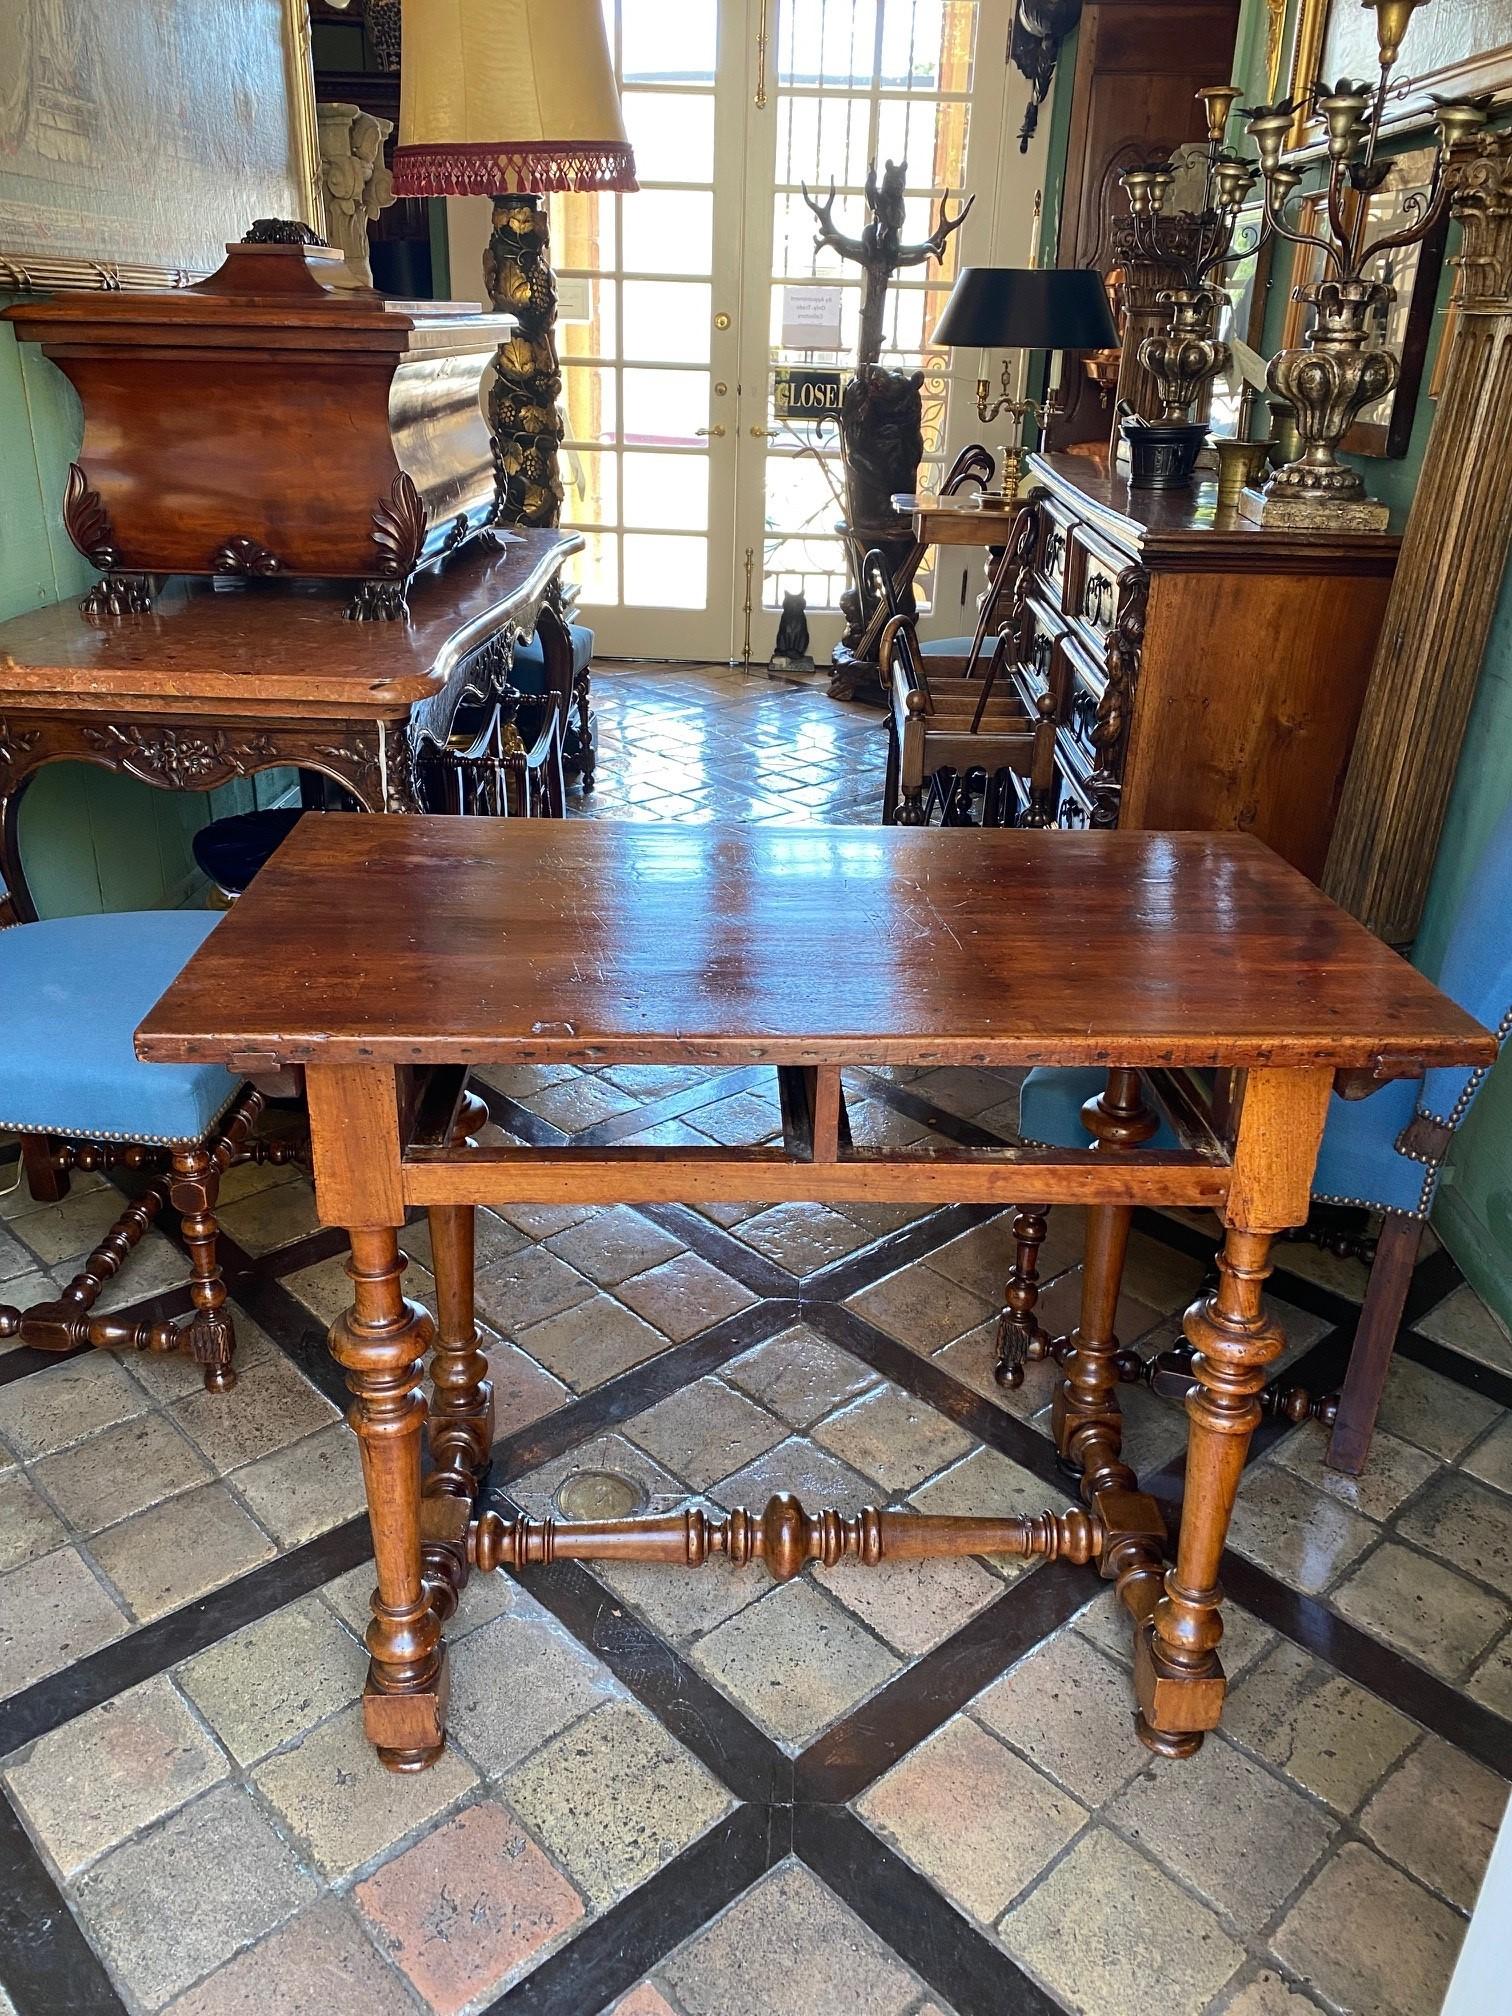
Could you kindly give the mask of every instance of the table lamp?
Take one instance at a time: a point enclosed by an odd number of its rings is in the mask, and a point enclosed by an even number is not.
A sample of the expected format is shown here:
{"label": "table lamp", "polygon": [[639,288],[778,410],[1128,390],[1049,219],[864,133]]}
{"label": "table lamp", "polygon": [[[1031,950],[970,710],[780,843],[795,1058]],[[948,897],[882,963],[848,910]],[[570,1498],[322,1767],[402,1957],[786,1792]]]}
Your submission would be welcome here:
{"label": "table lamp", "polygon": [[[1062,269],[965,267],[959,274],[931,339],[934,345],[985,350],[995,348],[1052,351],[1100,351],[1118,342],[1101,275],[1083,268]],[[1042,427],[1059,409],[1054,387],[1044,401],[1011,397],[1011,366],[1004,358],[1000,397],[992,401],[990,381],[984,376],[977,379],[977,411],[984,424],[1006,415],[1017,422],[1032,414]],[[1016,441],[1003,446],[999,493],[983,502],[1006,508],[1016,501],[1022,474],[1022,446]]]}
{"label": "table lamp", "polygon": [[499,350],[487,404],[500,481],[502,517],[510,522],[547,527],[558,523],[563,495],[558,467],[560,370],[555,346],[556,288],[550,265],[547,196],[557,193],[636,190],[633,154],[626,136],[600,0],[404,0],[399,142],[394,157],[394,191],[405,196],[490,196],[493,228],[484,262],[484,283],[495,311],[515,315],[518,330]]}

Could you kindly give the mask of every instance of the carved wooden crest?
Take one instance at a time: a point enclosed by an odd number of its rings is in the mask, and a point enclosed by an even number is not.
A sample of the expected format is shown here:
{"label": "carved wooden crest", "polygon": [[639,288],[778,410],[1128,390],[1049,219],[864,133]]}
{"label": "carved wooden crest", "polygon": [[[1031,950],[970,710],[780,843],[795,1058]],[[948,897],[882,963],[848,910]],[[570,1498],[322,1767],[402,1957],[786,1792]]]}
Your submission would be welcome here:
{"label": "carved wooden crest", "polygon": [[108,512],[99,494],[91,485],[81,465],[75,462],[70,465],[63,503],[63,518],[65,530],[76,549],[100,569],[108,570],[115,566],[118,556],[114,543],[114,529]]}

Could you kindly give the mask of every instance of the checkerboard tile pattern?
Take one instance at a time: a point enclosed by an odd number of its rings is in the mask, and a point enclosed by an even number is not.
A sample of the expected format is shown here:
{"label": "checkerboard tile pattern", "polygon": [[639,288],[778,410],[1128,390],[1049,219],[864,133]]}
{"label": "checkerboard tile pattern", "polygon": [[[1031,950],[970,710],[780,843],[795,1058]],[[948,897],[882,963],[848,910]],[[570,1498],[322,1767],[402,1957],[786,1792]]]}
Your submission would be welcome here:
{"label": "checkerboard tile pattern", "polygon": [[[1320,1429],[1262,1430],[1241,1494],[1230,1556],[1225,1730],[1187,1764],[1156,1761],[1132,1739],[1126,1634],[1110,1595],[1088,1571],[987,1560],[825,1571],[784,1588],[720,1560],[693,1576],[609,1563],[472,1579],[452,1624],[451,1739],[443,1762],[418,1778],[384,1774],[361,1737],[358,1706],[370,1570],[356,1461],[323,1331],[347,1297],[338,1240],[315,1227],[308,1185],[295,1172],[244,1168],[227,1184],[227,1267],[240,1333],[238,1388],[212,1399],[182,1361],[0,1354],[0,2008],[223,2016],[523,2011],[582,2016],[975,2016],[1004,2009],[1148,2016],[1423,2015],[1447,1980],[1512,1775],[1512,1345],[1437,1250],[1421,1262],[1371,1471],[1355,1483],[1322,1468]],[[999,1512],[1067,1500],[1048,1436],[1052,1365],[1006,1395],[991,1380],[991,1336],[1010,1247],[1003,1214],[783,1206],[481,1212],[479,1289],[501,1414],[491,1490],[538,1513],[574,1471],[615,1470],[656,1506],[758,1504],[778,1485],[822,1503]],[[592,817],[874,819],[883,749],[876,716],[756,677],[657,668],[595,675],[604,747]],[[480,1079],[498,1128],[526,1141],[758,1141],[779,1125],[770,1073],[530,1069]],[[1017,1118],[1012,1073],[848,1073],[855,1130],[875,1140],[1002,1138]],[[1271,1287],[1299,1378],[1319,1386],[1341,1372],[1364,1271],[1288,1245]],[[1139,1221],[1124,1288],[1122,1341],[1158,1349],[1205,1275],[1212,1224],[1180,1212]],[[61,1207],[4,1199],[0,1277],[23,1293],[66,1274],[118,1208],[117,1193],[86,1177]],[[1165,1497],[1180,1495],[1181,1417],[1139,1388],[1125,1389],[1126,1447]],[[141,1313],[182,1309],[187,1270],[172,1224],[155,1234],[114,1292]],[[1069,1326],[1078,1298],[1079,1213],[1057,1212],[1043,1254],[1046,1323]],[[426,1228],[406,1234],[411,1292],[430,1298]]]}

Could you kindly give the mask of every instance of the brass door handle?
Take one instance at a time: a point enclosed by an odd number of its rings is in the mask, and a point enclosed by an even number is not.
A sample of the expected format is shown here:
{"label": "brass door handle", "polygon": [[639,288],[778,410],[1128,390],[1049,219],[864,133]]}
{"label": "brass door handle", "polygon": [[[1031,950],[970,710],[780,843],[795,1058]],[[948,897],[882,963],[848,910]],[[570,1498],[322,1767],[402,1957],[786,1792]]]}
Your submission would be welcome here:
{"label": "brass door handle", "polygon": [[727,431],[723,424],[717,424],[711,427],[701,427],[694,431],[698,437],[724,438]]}
{"label": "brass door handle", "polygon": [[749,430],[750,434],[753,438],[770,438],[775,431],[760,425],[752,425]]}

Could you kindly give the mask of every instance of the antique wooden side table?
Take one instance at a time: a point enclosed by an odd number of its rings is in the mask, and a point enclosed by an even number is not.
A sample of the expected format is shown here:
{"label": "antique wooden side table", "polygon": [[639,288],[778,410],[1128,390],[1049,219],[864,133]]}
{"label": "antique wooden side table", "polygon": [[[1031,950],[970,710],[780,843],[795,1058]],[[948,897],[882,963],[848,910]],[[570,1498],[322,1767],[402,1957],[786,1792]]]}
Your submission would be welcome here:
{"label": "antique wooden side table", "polygon": [[[365,1727],[391,1769],[423,1769],[444,1745],[446,1682],[441,1628],[468,1570],[601,1555],[696,1564],[717,1553],[791,1577],[808,1562],[993,1552],[1098,1563],[1132,1615],[1140,1735],[1164,1754],[1187,1755],[1221,1716],[1219,1563],[1266,1373],[1283,1340],[1260,1302],[1272,1235],[1304,1220],[1325,1110],[1337,1071],[1383,1078],[1492,1060],[1494,1039],[1258,842],[1236,835],[557,824],[332,815],[303,822],[140,1027],[142,1058],[305,1069],[319,1216],[350,1231],[354,1305],[330,1333],[353,1394],[377,1562]],[[473,1504],[495,1431],[472,1305],[472,1206],[524,1202],[1025,1201],[1090,1206],[1081,1320],[1053,1414],[1060,1454],[1080,1476],[1083,1507],[1001,1520],[806,1510],[783,1493],[762,1510],[584,1523],[507,1518]],[[481,1104],[464,1090],[470,1064],[771,1065],[782,1089],[783,1143],[749,1148],[540,1148],[475,1142]],[[1186,1313],[1193,1363],[1184,1510],[1169,1573],[1162,1515],[1121,1457],[1112,1314],[1132,1206],[1214,1207],[1226,1227],[1217,1288]],[[852,1145],[840,1085],[844,1066],[1051,1064],[1107,1066],[1089,1150],[974,1149],[894,1153]],[[438,1320],[403,1296],[399,1230],[412,1205],[431,1210]],[[1147,1094],[1166,1113],[1180,1146],[1153,1151]],[[1199,1090],[1206,1069],[1229,1089],[1221,1120]],[[427,1426],[421,1383],[430,1349],[436,1400]]]}
{"label": "antique wooden side table", "polygon": [[570,638],[551,598],[563,565],[584,543],[576,532],[524,530],[494,535],[413,584],[406,621],[345,622],[341,584],[245,581],[217,588],[206,582],[175,582],[146,613],[84,615],[72,599],[0,623],[0,876],[9,892],[11,922],[35,917],[20,858],[18,819],[24,786],[45,763],[73,759],[124,772],[165,790],[203,790],[258,771],[289,766],[328,775],[368,811],[419,812],[416,767],[426,745],[443,749],[464,699],[497,697],[508,682],[514,643],[539,628],[550,689],[576,700],[580,744],[590,746],[587,679],[573,683]]}

